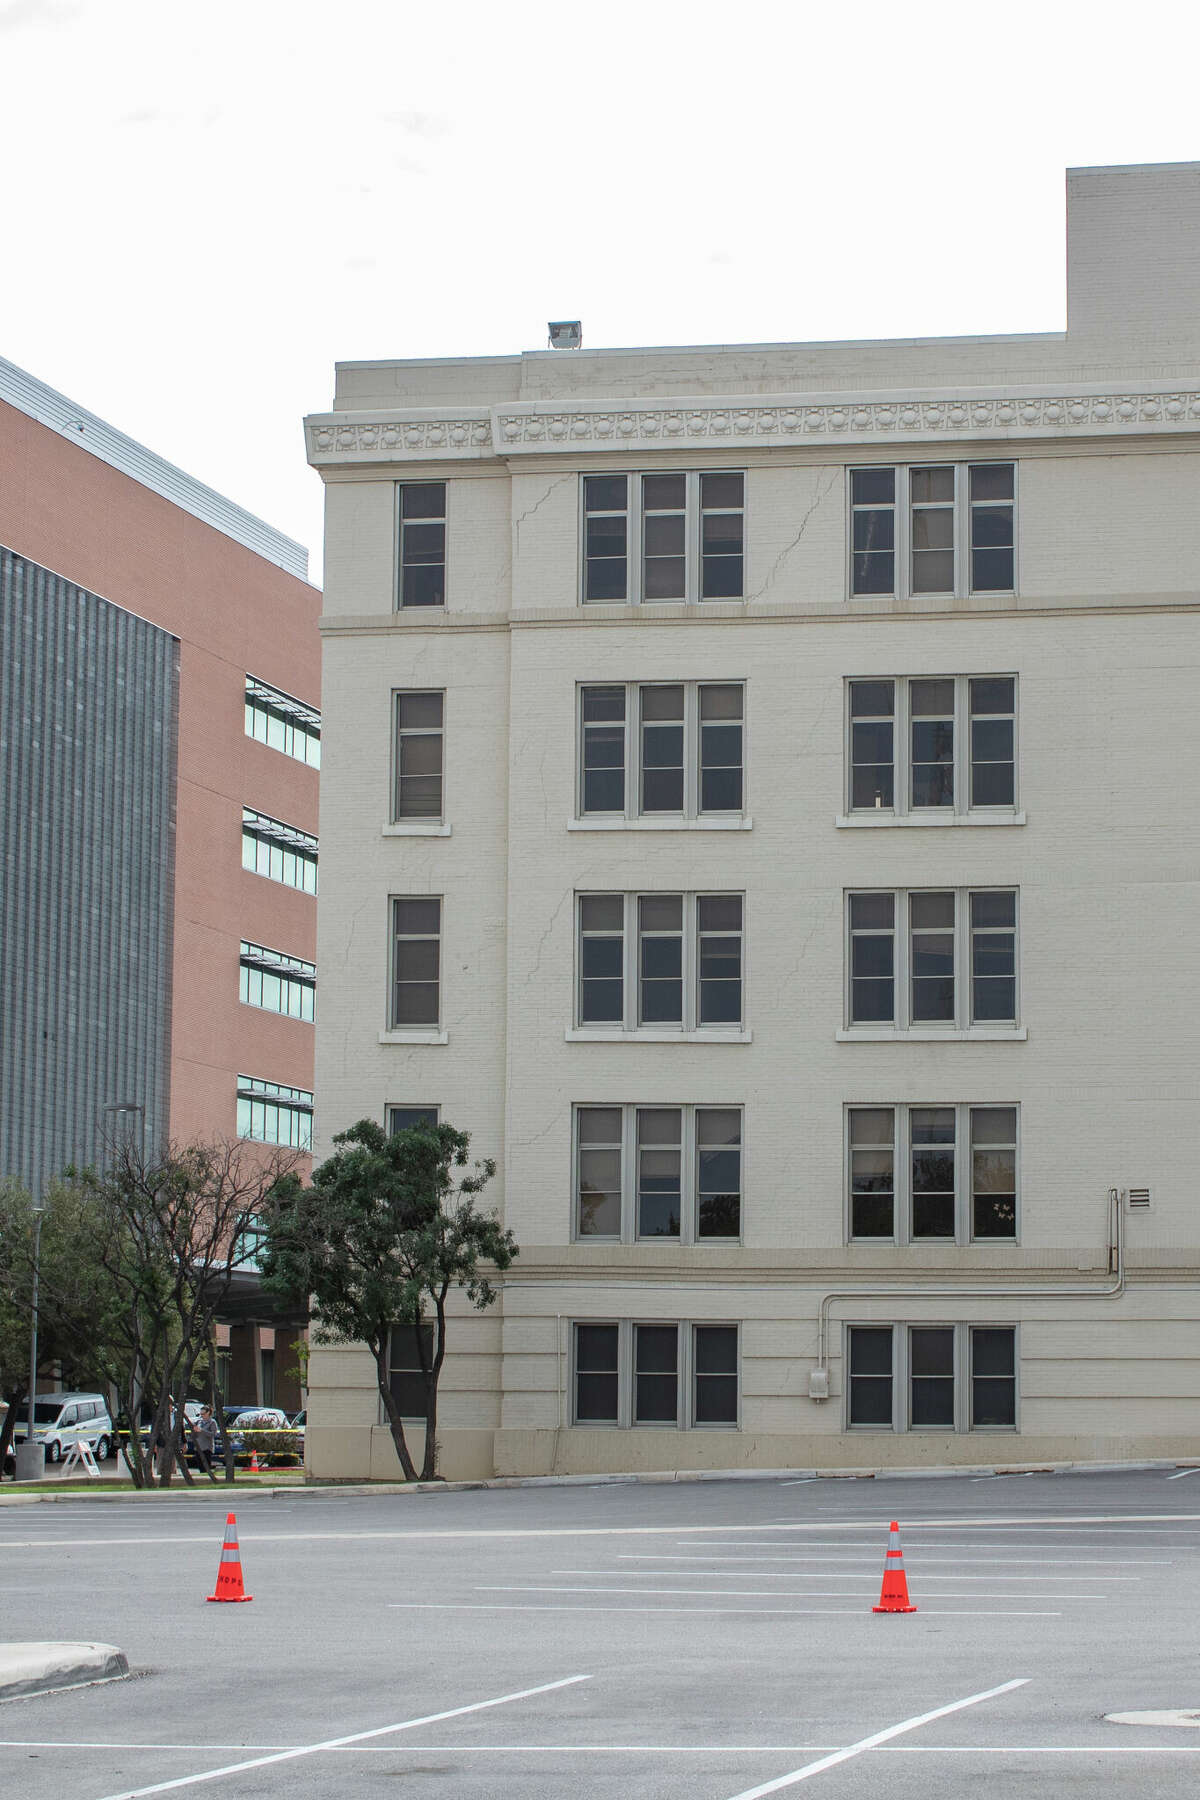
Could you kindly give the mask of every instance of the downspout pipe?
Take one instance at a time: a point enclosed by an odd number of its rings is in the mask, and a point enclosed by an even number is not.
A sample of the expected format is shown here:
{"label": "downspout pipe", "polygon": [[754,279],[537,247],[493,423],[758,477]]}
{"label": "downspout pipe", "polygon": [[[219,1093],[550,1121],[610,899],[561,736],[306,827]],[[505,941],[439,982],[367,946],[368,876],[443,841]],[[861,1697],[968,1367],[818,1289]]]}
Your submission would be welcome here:
{"label": "downspout pipe", "polygon": [[1114,1298],[1123,1293],[1126,1285],[1122,1217],[1119,1191],[1112,1187],[1108,1194],[1109,1224],[1108,1247],[1109,1273],[1113,1279],[1106,1285],[1091,1283],[1037,1286],[1028,1283],[975,1285],[937,1284],[874,1284],[830,1291],[822,1299],[819,1311],[817,1369],[827,1373],[830,1311],[835,1302],[897,1296],[916,1298],[935,1297],[980,1298]]}

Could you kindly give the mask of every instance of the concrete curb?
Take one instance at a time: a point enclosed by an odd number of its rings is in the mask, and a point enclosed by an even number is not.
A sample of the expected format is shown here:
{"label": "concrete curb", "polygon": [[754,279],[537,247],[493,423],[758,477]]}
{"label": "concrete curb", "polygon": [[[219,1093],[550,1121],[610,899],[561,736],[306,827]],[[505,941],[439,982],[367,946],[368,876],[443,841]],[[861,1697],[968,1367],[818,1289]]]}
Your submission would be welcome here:
{"label": "concrete curb", "polygon": [[87,1642],[8,1642],[0,1643],[0,1702],[46,1692],[127,1678],[129,1674],[128,1662],[123,1652],[113,1645]]}
{"label": "concrete curb", "polygon": [[841,1468],[725,1469],[487,1478],[476,1480],[403,1483],[390,1481],[362,1482],[311,1481],[301,1485],[262,1487],[225,1483],[215,1487],[90,1492],[83,1486],[59,1493],[0,1492],[0,1507],[83,1501],[93,1505],[107,1503],[146,1503],[158,1500],[220,1504],[240,1503],[254,1498],[404,1496],[495,1490],[678,1484],[741,1481],[797,1481],[895,1479],[956,1479],[1041,1474],[1090,1474],[1127,1473],[1200,1467],[1200,1459],[1165,1458],[1152,1460],[1003,1463],[998,1465],[856,1466]]}

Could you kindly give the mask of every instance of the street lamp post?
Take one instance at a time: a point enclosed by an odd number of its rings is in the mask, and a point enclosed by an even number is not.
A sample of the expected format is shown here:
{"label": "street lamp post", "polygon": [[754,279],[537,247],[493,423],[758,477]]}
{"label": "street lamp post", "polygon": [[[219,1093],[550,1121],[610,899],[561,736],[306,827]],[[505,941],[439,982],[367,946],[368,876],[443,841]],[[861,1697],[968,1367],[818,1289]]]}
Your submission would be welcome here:
{"label": "street lamp post", "polygon": [[38,1200],[33,1209],[33,1255],[30,1365],[28,1399],[28,1430],[25,1442],[16,1448],[15,1458],[16,1462],[15,1477],[17,1481],[38,1481],[44,1476],[45,1462],[45,1446],[35,1440],[35,1412],[37,1387],[40,1250],[40,1240],[45,1200]]}

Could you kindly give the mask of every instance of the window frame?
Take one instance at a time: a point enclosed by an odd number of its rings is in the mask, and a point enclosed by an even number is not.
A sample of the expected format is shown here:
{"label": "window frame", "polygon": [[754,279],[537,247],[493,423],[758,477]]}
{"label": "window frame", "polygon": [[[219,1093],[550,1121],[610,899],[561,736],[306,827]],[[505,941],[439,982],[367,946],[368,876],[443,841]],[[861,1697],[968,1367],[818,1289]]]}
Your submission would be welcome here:
{"label": "window frame", "polygon": [[[391,751],[388,820],[392,830],[414,829],[419,830],[446,823],[446,709],[447,695],[445,687],[407,688],[391,689]],[[401,770],[401,741],[404,736],[438,737],[441,747],[441,766],[439,772],[439,806],[436,813],[402,814],[399,809]],[[435,695],[441,700],[441,724],[437,727],[402,727],[400,721],[401,701],[410,698],[422,698]]]}
{"label": "window frame", "polygon": [[[266,1143],[298,1149],[304,1153],[311,1153],[314,1097],[311,1091],[240,1074],[236,1077],[237,1137],[245,1141]],[[244,1103],[252,1108],[257,1105],[280,1116],[286,1114],[296,1121],[296,1134],[285,1137],[263,1135],[241,1129],[241,1108]],[[249,1120],[253,1126],[253,1109]]]}
{"label": "window frame", "polygon": [[[702,678],[688,680],[580,681],[576,683],[576,773],[573,822],[591,827],[636,822],[640,827],[669,829],[680,824],[739,824],[748,818],[748,752],[747,681],[743,676],[726,680]],[[683,808],[678,812],[642,810],[643,739],[640,696],[643,689],[680,687],[684,690],[683,743]],[[740,688],[742,710],[739,722],[742,736],[742,804],[738,809],[701,809],[703,733],[701,710],[701,690],[719,688]],[[618,810],[588,810],[585,805],[586,749],[589,722],[584,719],[585,692],[603,688],[624,690],[623,750],[623,806]]]}
{"label": "window frame", "polygon": [[[318,893],[319,839],[314,835],[243,804],[242,811],[242,869],[314,897]],[[293,861],[296,871],[302,874],[302,880],[289,880],[285,873],[274,873],[272,867],[277,852],[282,868],[286,870],[289,856]],[[267,848],[267,868],[260,867],[261,847]],[[247,861],[247,844],[254,844],[253,861]]]}
{"label": "window frame", "polygon": [[[843,1014],[842,1041],[898,1036],[926,1039],[1022,1035],[1021,950],[1021,907],[1019,886],[920,886],[908,888],[848,888],[844,890],[843,923]],[[954,895],[954,1018],[948,1021],[913,1019],[912,897],[946,893]],[[977,1019],[973,947],[972,897],[978,895],[1012,895],[1013,903],[1014,1018],[1010,1019]],[[852,904],[854,897],[890,897],[893,905],[892,943],[893,947],[893,1007],[891,1020],[854,1020],[853,945],[858,932],[852,927]]]}
{"label": "window frame", "polygon": [[436,1125],[440,1124],[440,1105],[405,1105],[398,1103],[385,1103],[384,1112],[384,1131],[389,1138],[396,1135],[399,1130],[413,1128],[394,1126],[393,1115],[399,1112],[411,1112],[432,1114],[432,1118],[415,1122]]}
{"label": "window frame", "polygon": [[[952,598],[985,597],[1012,598],[1019,595],[1019,458],[1013,456],[952,458],[933,457],[891,462],[871,459],[846,464],[845,495],[846,524],[844,589],[847,600],[914,600],[918,603]],[[913,507],[938,504],[912,500],[913,472],[949,468],[954,471],[953,532],[954,581],[952,589],[915,590],[912,579]],[[853,500],[853,473],[886,471],[894,475],[894,500],[893,584],[890,591],[856,593],[854,585],[854,515],[864,504]],[[972,541],[972,511],[974,505],[1011,505],[1013,521],[1013,585],[1009,588],[976,589],[971,585]],[[1012,500],[973,503],[971,496],[971,469],[996,464],[1013,468]]]}
{"label": "window frame", "polygon": [[[576,890],[574,922],[574,1004],[571,1028],[617,1039],[668,1035],[682,1039],[701,1033],[718,1041],[725,1038],[739,1040],[747,1033],[748,951],[747,897],[744,891],[685,890],[668,893],[655,890]],[[682,998],[680,1022],[642,1022],[643,998],[640,913],[642,901],[676,899],[681,900]],[[623,902],[622,947],[622,1022],[584,1020],[583,904],[589,899],[619,899]],[[714,936],[737,937],[740,945],[740,1009],[738,1021],[701,1023],[701,939]],[[702,900],[739,900],[742,916],[739,928],[717,931],[700,928]]]}
{"label": "window frame", "polygon": [[[307,1023],[315,1023],[316,965],[296,956],[245,940],[240,940],[239,961],[239,1002],[279,1016]],[[308,1009],[294,1012],[289,1008],[271,1006],[250,997],[254,973],[273,976],[282,986],[293,987],[309,996]]]}
{"label": "window frame", "polygon": [[[849,1434],[882,1433],[928,1435],[966,1435],[978,1432],[1016,1434],[1021,1431],[1020,1323],[1001,1320],[916,1319],[907,1317],[899,1320],[848,1319],[842,1333],[843,1429]],[[912,1332],[939,1329],[953,1331],[954,1424],[914,1424],[912,1420]],[[862,1330],[890,1330],[892,1335],[891,1424],[852,1422],[852,1394],[850,1368],[852,1332]],[[974,1419],[974,1333],[991,1329],[1011,1333],[1013,1344],[1013,1422],[1009,1424],[975,1424]]]}
{"label": "window frame", "polygon": [[[1012,1100],[929,1101],[921,1100],[898,1102],[862,1100],[843,1103],[843,1243],[903,1248],[998,1246],[1009,1248],[1020,1247],[1022,1223],[1022,1134],[1020,1102]],[[912,1230],[913,1207],[912,1180],[912,1112],[952,1110],[955,1114],[954,1171],[954,1233],[952,1237],[914,1236]],[[975,1234],[974,1138],[972,1117],[979,1111],[1014,1111],[1014,1220],[1012,1236]],[[883,1111],[892,1113],[892,1234],[854,1234],[854,1214],[852,1114],[862,1111]]]}
{"label": "window frame", "polygon": [[[388,895],[389,954],[388,959],[389,979],[387,1008],[388,1032],[434,1036],[440,1032],[444,1007],[444,979],[445,897],[441,894],[393,894]],[[402,937],[404,941],[419,942],[436,941],[438,946],[436,986],[437,990],[437,1015],[434,1021],[404,1022],[397,1018],[399,947]],[[397,928],[397,904],[411,900],[438,903],[438,930],[436,934],[428,933],[400,933]],[[429,985],[423,982],[415,985]]]}
{"label": "window frame", "polygon": [[[604,1316],[593,1319],[573,1317],[569,1320],[568,1381],[565,1410],[571,1429],[648,1431],[655,1430],[742,1431],[743,1367],[741,1322],[733,1319],[657,1319],[640,1316],[618,1318]],[[674,1421],[637,1419],[637,1335],[639,1328],[676,1330],[676,1411]],[[613,1419],[592,1419],[579,1416],[579,1329],[597,1326],[617,1329],[617,1416]],[[735,1417],[731,1420],[698,1420],[697,1389],[698,1368],[697,1333],[708,1329],[733,1330],[735,1334]]]}
{"label": "window frame", "polygon": [[[651,607],[709,605],[724,603],[744,604],[747,596],[748,472],[745,468],[675,468],[656,469],[594,470],[583,472],[579,476],[577,540],[578,544],[577,603],[582,607],[628,605]],[[684,518],[684,595],[660,599],[645,597],[645,527],[644,482],[647,477],[682,477],[685,483]],[[588,572],[587,521],[591,515],[586,503],[586,484],[589,478],[626,480],[625,591],[623,598],[587,598]],[[703,520],[706,512],[718,515],[736,514],[742,520],[741,543],[742,580],[740,594],[703,596]],[[738,476],[743,484],[741,509],[725,507],[701,507],[702,477]],[[617,516],[612,509],[595,509],[596,516]]]}
{"label": "window frame", "polygon": [[[448,480],[424,479],[394,480],[393,519],[394,572],[393,585],[393,613],[417,614],[445,612],[448,603],[449,587],[449,525],[451,484]],[[403,537],[403,490],[407,487],[437,487],[444,489],[441,519],[429,518],[426,523],[441,523],[443,529],[442,582],[442,598],[440,602],[406,604],[403,596],[405,567]],[[415,564],[410,566],[437,566]]]}
{"label": "window frame", "polygon": [[[414,1356],[417,1331],[428,1339],[430,1360],[433,1356],[434,1320],[424,1317],[417,1326],[393,1326],[389,1332],[387,1359],[389,1390],[391,1389],[394,1373],[412,1376],[418,1380],[422,1379],[422,1372],[418,1361],[414,1366],[397,1368],[393,1361],[395,1331],[411,1331],[413,1335]],[[402,1422],[406,1425],[426,1425],[426,1414],[424,1408],[418,1413],[401,1413]],[[385,1407],[380,1399],[379,1407],[382,1423],[387,1424]]]}
{"label": "window frame", "polygon": [[[321,715],[319,710],[247,671],[245,678],[245,735],[309,767],[320,769]],[[284,743],[273,744],[269,735],[261,735],[253,728],[260,716],[267,721],[276,720],[283,726]],[[297,738],[302,741],[302,754],[296,751]]]}
{"label": "window frame", "polygon": [[[741,1102],[618,1101],[584,1100],[572,1104],[569,1209],[569,1241],[573,1244],[667,1244],[682,1248],[744,1244],[747,1197],[746,1107]],[[641,1111],[679,1110],[680,1114],[680,1233],[639,1235],[639,1163],[638,1116]],[[700,1148],[697,1125],[700,1112],[736,1112],[739,1121],[738,1234],[700,1234]],[[581,1113],[594,1110],[620,1112],[620,1139],[617,1147],[620,1208],[619,1228],[616,1234],[580,1231],[580,1197]]]}
{"label": "window frame", "polygon": [[[976,669],[967,673],[854,674],[844,679],[844,726],[843,817],[847,822],[909,823],[932,826],[964,820],[982,823],[1007,822],[1020,817],[1020,687],[1018,674],[1012,669],[989,671]],[[915,681],[952,680],[955,685],[954,713],[953,804],[948,807],[913,807],[912,802],[911,684]],[[971,711],[971,682],[980,680],[1011,680],[1013,684],[1013,800],[999,805],[975,805],[972,796],[974,761],[971,742],[971,725],[974,718],[998,718],[1004,715]],[[890,808],[854,805],[854,737],[853,686],[860,683],[893,684],[892,738],[893,803]]]}

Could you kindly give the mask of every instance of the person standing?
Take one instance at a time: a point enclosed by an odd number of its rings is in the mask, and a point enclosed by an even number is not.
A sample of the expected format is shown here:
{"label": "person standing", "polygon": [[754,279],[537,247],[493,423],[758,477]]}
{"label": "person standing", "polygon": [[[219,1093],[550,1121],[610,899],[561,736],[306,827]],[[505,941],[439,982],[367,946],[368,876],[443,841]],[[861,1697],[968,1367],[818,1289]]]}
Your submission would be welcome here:
{"label": "person standing", "polygon": [[214,1467],[217,1433],[217,1426],[210,1406],[206,1405],[202,1408],[200,1417],[192,1429],[192,1434],[198,1462],[202,1471],[208,1474],[210,1480],[215,1483],[217,1479]]}

